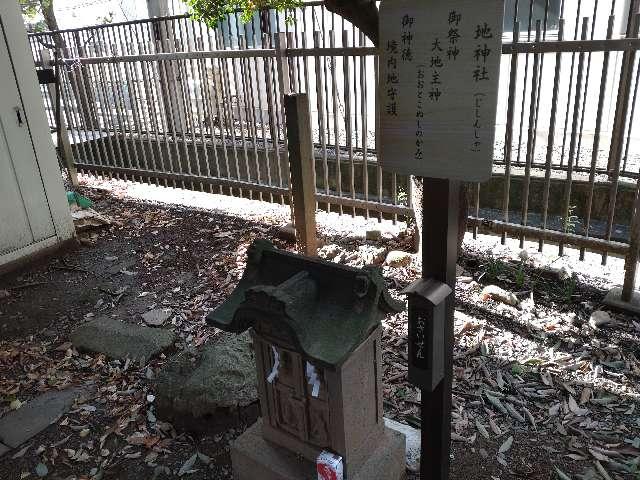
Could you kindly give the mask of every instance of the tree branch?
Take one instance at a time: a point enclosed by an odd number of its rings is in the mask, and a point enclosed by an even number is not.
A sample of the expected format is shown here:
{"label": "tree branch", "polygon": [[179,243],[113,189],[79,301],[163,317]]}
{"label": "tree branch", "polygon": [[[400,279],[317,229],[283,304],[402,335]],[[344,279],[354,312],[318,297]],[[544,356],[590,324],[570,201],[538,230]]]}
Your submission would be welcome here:
{"label": "tree branch", "polygon": [[357,27],[377,46],[379,42],[379,19],[378,10],[375,0],[325,0],[325,5],[328,11],[338,14],[350,22]]}

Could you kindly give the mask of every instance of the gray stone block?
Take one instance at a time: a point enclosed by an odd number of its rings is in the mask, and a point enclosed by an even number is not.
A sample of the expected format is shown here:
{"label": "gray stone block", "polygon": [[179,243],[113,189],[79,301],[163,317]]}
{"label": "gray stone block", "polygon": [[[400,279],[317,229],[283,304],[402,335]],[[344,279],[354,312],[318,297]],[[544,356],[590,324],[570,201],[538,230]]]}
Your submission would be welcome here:
{"label": "gray stone block", "polygon": [[[317,480],[317,476],[315,464],[283,448],[266,441],[262,435],[262,423],[260,419],[232,444],[231,455],[235,480]],[[406,477],[405,462],[405,436],[387,428],[380,442],[357,472],[345,477],[345,480],[401,480]]]}
{"label": "gray stone block", "polygon": [[192,431],[204,431],[211,432],[232,426],[240,422],[251,423],[257,419],[259,411],[255,359],[249,333],[239,334],[224,334],[205,346],[194,363],[187,354],[178,354],[170,360],[159,374],[156,383],[156,407],[158,417],[169,421],[177,427]]}
{"label": "gray stone block", "polygon": [[20,408],[7,414],[0,419],[0,443],[15,449],[59,419],[73,404],[75,400],[85,391],[81,388],[71,388],[61,391],[52,390],[41,395]]}
{"label": "gray stone block", "polygon": [[171,332],[166,330],[139,326],[104,317],[100,317],[79,327],[71,336],[72,342],[77,349],[87,351],[101,353],[113,358],[123,359],[128,358],[145,363],[152,357],[158,354],[173,344],[176,336]]}
{"label": "gray stone block", "polygon": [[614,309],[633,314],[640,315],[640,292],[636,291],[633,291],[630,301],[626,302],[622,300],[622,288],[618,287],[615,287],[608,292],[603,301],[604,304]]}

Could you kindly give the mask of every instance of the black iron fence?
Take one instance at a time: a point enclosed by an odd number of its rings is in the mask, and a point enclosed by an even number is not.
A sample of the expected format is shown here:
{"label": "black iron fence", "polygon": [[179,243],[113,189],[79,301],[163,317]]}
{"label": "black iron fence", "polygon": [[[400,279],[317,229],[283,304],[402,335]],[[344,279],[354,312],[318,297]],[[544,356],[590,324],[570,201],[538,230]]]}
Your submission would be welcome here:
{"label": "black iron fence", "polygon": [[[268,11],[243,24],[238,14],[230,14],[219,28],[211,29],[183,15],[30,35],[36,63],[43,48],[57,48],[62,70],[62,104],[76,165],[83,170],[135,179],[285,202],[289,193],[282,96],[289,91],[305,91],[311,96],[317,199],[320,207],[344,213],[396,217],[412,215],[411,184],[406,177],[382,170],[377,162],[376,107],[377,50],[361,33],[342,18],[327,11],[320,1],[289,12]],[[522,239],[529,238],[558,244],[561,252],[565,243],[606,254],[628,254],[640,173],[640,139],[637,132],[636,105],[640,74],[638,1],[597,1],[513,0],[507,2],[493,175],[489,182],[471,186],[471,222],[475,233],[481,227]]]}

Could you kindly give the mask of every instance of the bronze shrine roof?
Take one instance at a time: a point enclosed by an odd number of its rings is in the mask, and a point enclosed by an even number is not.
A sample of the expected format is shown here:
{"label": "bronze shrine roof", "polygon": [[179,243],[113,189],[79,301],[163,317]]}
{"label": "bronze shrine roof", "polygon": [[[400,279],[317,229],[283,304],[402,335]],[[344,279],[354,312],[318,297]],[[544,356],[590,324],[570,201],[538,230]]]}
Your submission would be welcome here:
{"label": "bronze shrine roof", "polygon": [[255,326],[257,321],[275,331],[284,333],[292,342],[292,346],[313,360],[327,366],[338,366],[358,347],[379,324],[385,315],[403,310],[405,304],[390,297],[379,267],[355,268],[279,250],[266,240],[256,240],[249,249],[246,269],[237,287],[221,305],[207,316],[207,322],[211,325],[226,331],[239,333]]}

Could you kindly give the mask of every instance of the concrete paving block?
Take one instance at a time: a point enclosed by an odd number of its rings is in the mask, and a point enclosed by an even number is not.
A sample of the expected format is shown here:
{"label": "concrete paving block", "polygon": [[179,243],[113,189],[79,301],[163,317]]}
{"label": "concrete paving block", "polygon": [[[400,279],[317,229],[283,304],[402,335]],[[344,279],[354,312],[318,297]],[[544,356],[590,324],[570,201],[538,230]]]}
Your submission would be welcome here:
{"label": "concrete paving block", "polygon": [[62,391],[53,390],[46,392],[32,400],[17,410],[11,412],[0,418],[0,443],[15,449],[59,419],[63,414],[67,412],[77,398],[85,391],[81,388],[70,388]]}
{"label": "concrete paving block", "polygon": [[104,317],[100,317],[79,327],[71,336],[72,342],[77,349],[92,352],[103,353],[112,358],[124,359],[128,358],[145,363],[152,357],[158,354],[173,344],[176,336],[168,330],[139,326]]}

